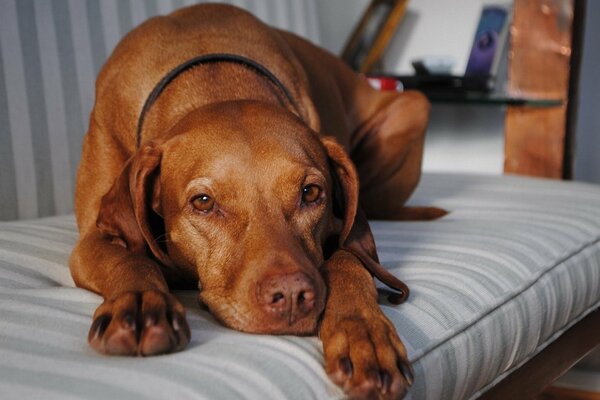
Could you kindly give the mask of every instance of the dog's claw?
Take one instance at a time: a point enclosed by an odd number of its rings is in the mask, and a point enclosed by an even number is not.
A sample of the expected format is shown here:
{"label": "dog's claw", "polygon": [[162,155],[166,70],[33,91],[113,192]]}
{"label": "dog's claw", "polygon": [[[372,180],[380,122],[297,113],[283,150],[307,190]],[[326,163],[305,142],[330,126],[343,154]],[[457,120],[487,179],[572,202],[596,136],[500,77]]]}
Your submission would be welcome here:
{"label": "dog's claw", "polygon": [[99,317],[95,318],[90,329],[88,337],[88,341],[97,340],[103,335],[110,321],[110,316],[106,315],[100,315]]}
{"label": "dog's claw", "polygon": [[105,301],[98,309],[88,335],[88,340],[92,348],[101,353],[117,355],[142,355],[146,356],[182,350],[190,341],[190,331],[185,316],[185,310],[176,298],[171,295],[155,291],[147,291],[136,293],[125,293],[113,299]]}
{"label": "dog's claw", "polygon": [[414,381],[414,376],[413,369],[411,365],[402,361],[399,361],[398,364],[400,370],[402,374],[408,383],[411,387]]}
{"label": "dog's claw", "polygon": [[381,391],[385,396],[389,390],[390,386],[392,382],[392,376],[386,371],[381,371],[380,373],[381,387]]}
{"label": "dog's claw", "polygon": [[133,315],[134,314],[127,312],[122,318],[122,324],[125,329],[127,329],[136,330],[137,326],[135,319]]}
{"label": "dog's claw", "polygon": [[343,374],[347,376],[351,376],[352,374],[352,364],[349,358],[348,357],[344,357],[340,360],[339,365],[340,363],[340,369]]}
{"label": "dog's claw", "polygon": [[172,326],[174,330],[175,331],[177,332],[181,330],[181,322],[180,324],[179,319],[176,315],[173,319],[172,317]]}
{"label": "dog's claw", "polygon": [[321,337],[323,341],[325,356],[326,369],[332,380],[342,388],[351,399],[369,399],[396,400],[402,398],[414,380],[412,370],[406,356],[406,351],[389,320],[382,314],[376,317],[365,319],[355,317],[332,321],[324,320],[321,329]]}

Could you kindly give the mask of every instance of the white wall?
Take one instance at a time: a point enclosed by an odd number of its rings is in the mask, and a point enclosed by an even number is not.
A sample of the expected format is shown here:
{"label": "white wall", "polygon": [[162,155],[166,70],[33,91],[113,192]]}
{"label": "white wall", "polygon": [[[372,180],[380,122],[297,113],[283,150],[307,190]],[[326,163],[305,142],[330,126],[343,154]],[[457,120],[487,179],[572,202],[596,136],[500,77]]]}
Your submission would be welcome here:
{"label": "white wall", "polygon": [[[487,4],[511,4],[511,0],[414,0],[409,2],[407,10],[386,52],[385,65],[386,71],[401,74],[412,74],[411,60],[430,55],[449,55],[457,59],[453,73],[460,74],[464,72],[470,49],[482,7]],[[321,45],[336,54],[340,53],[351,32],[371,0],[322,0],[317,3],[321,33]]]}
{"label": "white wall", "polygon": [[[500,107],[434,104],[426,140],[423,169],[427,171],[454,171],[501,174],[503,167],[503,137],[504,109]],[[384,62],[385,71],[400,74],[413,74],[410,60],[427,55],[452,55],[456,60],[454,73],[461,75],[464,71],[482,7],[493,0],[412,0],[402,21],[389,46]],[[338,55],[346,40],[370,1],[366,0],[323,0],[318,2],[322,45]],[[500,0],[503,5],[508,0]]]}
{"label": "white wall", "polygon": [[320,45],[324,47],[335,54],[340,54],[350,34],[370,1],[368,0],[322,0],[317,2],[320,29],[321,39]]}
{"label": "white wall", "polygon": [[465,70],[472,43],[483,6],[489,4],[501,4],[509,6],[513,2],[509,0],[464,0],[456,1],[424,0],[414,0],[409,2],[407,11],[387,51],[387,56],[385,62],[386,69],[401,74],[412,74],[414,71],[411,65],[412,60],[434,55],[450,56],[456,60],[452,73],[462,75]]}

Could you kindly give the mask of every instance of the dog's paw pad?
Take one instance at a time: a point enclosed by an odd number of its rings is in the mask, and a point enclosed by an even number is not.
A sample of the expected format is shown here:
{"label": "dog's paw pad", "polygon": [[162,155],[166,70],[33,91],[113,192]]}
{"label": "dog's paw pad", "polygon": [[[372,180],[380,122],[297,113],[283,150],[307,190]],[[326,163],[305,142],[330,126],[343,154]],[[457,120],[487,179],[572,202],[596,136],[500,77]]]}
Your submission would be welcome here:
{"label": "dog's paw pad", "polygon": [[145,292],[128,292],[104,302],[97,310],[88,336],[88,340],[92,348],[101,353],[115,355],[140,355],[145,356],[168,353],[181,350],[190,342],[190,331],[185,316],[185,312],[183,307],[173,295],[154,291]]}

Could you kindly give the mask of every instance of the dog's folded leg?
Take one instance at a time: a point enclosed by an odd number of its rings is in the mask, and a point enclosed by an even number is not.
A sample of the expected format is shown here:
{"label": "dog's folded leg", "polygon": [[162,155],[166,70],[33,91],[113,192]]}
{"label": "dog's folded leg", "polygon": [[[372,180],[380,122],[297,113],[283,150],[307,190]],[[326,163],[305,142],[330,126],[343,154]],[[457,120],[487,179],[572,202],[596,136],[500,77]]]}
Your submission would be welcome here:
{"label": "dog's folded leg", "polygon": [[377,105],[375,109],[357,128],[353,134],[355,141],[351,156],[357,167],[361,184],[361,204],[369,219],[404,220],[433,220],[448,214],[445,210],[434,207],[405,207],[404,205],[415,189],[420,179],[424,140],[429,111],[428,101],[422,94],[412,91],[401,93],[384,93],[363,88],[362,97],[373,100],[368,106],[373,109],[373,104]]}
{"label": "dog's folded leg", "polygon": [[324,265],[323,273],[329,290],[327,302],[319,332],[323,344],[326,370],[333,381],[344,389],[351,398],[399,399],[403,397],[413,380],[412,372],[405,348],[398,336],[393,325],[383,313],[377,303],[377,294],[372,277],[357,258],[345,250],[338,250]]}
{"label": "dog's folded leg", "polygon": [[70,261],[72,273],[78,285],[101,294],[105,300],[96,310],[88,336],[88,340],[92,348],[101,353],[119,355],[139,355],[146,356],[182,350],[190,341],[190,331],[186,320],[184,307],[169,291],[158,264],[147,257],[133,253],[118,244],[114,243],[97,230],[93,230],[81,239],[74,251]]}
{"label": "dog's folded leg", "polygon": [[[158,171],[162,154],[160,148],[150,144],[140,149],[125,165],[108,192],[102,197],[95,226],[85,227],[81,238],[73,252],[70,261],[71,272],[77,285],[100,294],[104,297],[104,303],[96,310],[88,338],[90,345],[101,353],[121,355],[151,355],[171,352],[183,349],[190,340],[190,332],[185,317],[185,310],[178,300],[169,292],[164,273],[173,271],[168,267],[162,268],[159,262],[164,266],[170,265],[170,261],[156,238],[162,235],[152,229],[161,227],[160,218],[155,209],[159,210],[159,192]],[[150,252],[155,255],[152,260],[149,256]]]}

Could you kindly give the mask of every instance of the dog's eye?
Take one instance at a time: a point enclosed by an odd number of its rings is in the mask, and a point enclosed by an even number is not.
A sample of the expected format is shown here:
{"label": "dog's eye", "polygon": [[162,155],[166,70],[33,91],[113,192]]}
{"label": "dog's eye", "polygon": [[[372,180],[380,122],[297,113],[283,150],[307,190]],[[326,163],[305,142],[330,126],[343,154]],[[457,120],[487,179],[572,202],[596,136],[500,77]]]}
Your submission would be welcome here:
{"label": "dog's eye", "polygon": [[303,203],[307,204],[314,203],[320,199],[322,191],[320,187],[314,184],[310,184],[303,187],[302,192],[302,199]]}
{"label": "dog's eye", "polygon": [[213,207],[215,202],[213,198],[206,194],[200,194],[192,199],[192,204],[195,209],[202,212],[207,213],[212,210]]}

